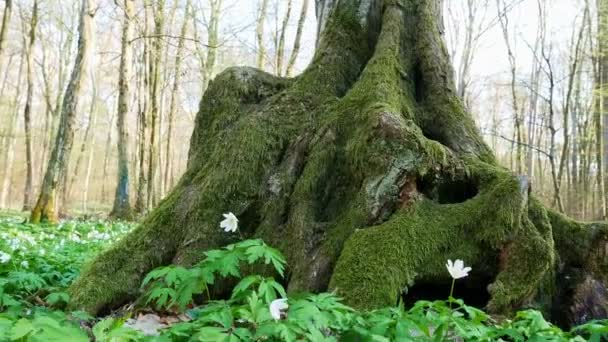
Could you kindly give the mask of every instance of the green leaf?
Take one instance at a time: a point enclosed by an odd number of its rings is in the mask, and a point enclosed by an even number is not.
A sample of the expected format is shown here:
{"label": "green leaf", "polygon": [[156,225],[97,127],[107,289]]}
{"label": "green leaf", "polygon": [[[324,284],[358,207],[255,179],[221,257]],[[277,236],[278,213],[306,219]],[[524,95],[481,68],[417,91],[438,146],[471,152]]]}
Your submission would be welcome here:
{"label": "green leaf", "polygon": [[34,329],[32,322],[26,319],[22,318],[23,319],[18,320],[14,326],[13,327],[11,337],[12,340],[18,340],[26,336],[31,333]]}

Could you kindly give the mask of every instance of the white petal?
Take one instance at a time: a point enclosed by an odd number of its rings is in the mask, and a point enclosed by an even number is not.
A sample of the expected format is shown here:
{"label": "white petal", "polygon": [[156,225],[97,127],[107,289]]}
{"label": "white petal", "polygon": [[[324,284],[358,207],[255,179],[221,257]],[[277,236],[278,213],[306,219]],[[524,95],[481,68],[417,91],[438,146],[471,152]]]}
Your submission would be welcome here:
{"label": "white petal", "polygon": [[273,319],[278,320],[282,319],[281,318],[281,311],[288,309],[287,298],[280,298],[282,299],[277,299],[271,302],[269,309],[271,315]]}

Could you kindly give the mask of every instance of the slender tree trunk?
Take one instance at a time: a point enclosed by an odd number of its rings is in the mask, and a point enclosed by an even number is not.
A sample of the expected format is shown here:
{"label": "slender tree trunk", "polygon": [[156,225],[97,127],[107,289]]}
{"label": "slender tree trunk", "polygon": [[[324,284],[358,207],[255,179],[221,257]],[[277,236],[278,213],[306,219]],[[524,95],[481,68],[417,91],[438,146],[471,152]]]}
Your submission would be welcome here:
{"label": "slender tree trunk", "polygon": [[583,43],[586,19],[589,10],[585,9],[582,23],[577,35],[572,39],[571,57],[567,81],[565,103],[562,111],[563,119],[562,129],[563,131],[563,137],[562,148],[558,174],[558,180],[561,186],[564,170],[568,163],[568,156],[570,148],[570,124],[573,93],[575,89],[576,77],[578,74],[578,69],[581,62],[582,47]]}
{"label": "slender tree trunk", "polygon": [[545,54],[544,47],[543,50],[543,57],[546,63],[549,85],[549,91],[548,108],[549,116],[548,120],[549,138],[549,158],[550,169],[553,187],[553,200],[560,213],[564,213],[564,208],[561,193],[561,185],[558,176],[558,168],[556,160],[556,143],[557,129],[555,125],[554,95],[555,93],[555,81],[551,62],[550,61],[550,57]]}
{"label": "slender tree trunk", "polygon": [[164,178],[164,182],[165,188],[163,192],[167,191],[169,189],[172,160],[173,159],[172,152],[172,142],[174,118],[176,110],[178,94],[182,71],[181,68],[185,43],[185,37],[190,17],[190,10],[191,0],[187,0],[186,2],[183,22],[181,27],[175,59],[175,66],[173,84],[170,100],[170,104],[168,118],[167,138],[165,155]]}
{"label": "slender tree trunk", "polygon": [[203,89],[206,89],[214,74],[217,54],[217,48],[219,45],[219,28],[221,9],[223,0],[210,0],[211,8],[208,32],[208,39],[207,44],[209,47],[207,53],[204,70],[206,74],[204,80]]}
{"label": "slender tree trunk", "polygon": [[34,51],[33,51],[36,39],[36,33],[38,18],[38,0],[34,0],[30,22],[29,33],[27,34],[26,61],[27,82],[26,99],[24,110],[25,143],[26,151],[26,177],[24,191],[23,211],[27,211],[31,210],[31,203],[33,175],[33,159],[32,140],[31,119],[32,103],[34,87],[34,77],[33,73],[34,65]]}
{"label": "slender tree trunk", "polygon": [[[83,213],[88,213],[88,198],[90,183],[90,178],[92,170],[92,166],[93,156],[95,148],[95,140],[94,136],[90,136],[90,140],[88,143],[88,151],[83,151],[82,155],[86,154],[85,174],[84,179],[82,190],[82,209]],[[90,110],[91,114],[90,118],[92,127],[96,126],[98,117],[97,110],[97,101],[99,100],[97,96],[97,88],[95,81],[92,82],[94,88],[92,101]],[[93,78],[95,80],[97,79],[94,75]]]}
{"label": "slender tree trunk", "polygon": [[[3,67],[4,61],[8,31],[9,26],[12,13],[13,0],[4,0],[5,5],[4,10],[2,18],[2,22],[0,28],[0,68]],[[4,92],[0,92],[0,95],[4,95]],[[8,67],[6,70],[8,71]]]}
{"label": "slender tree trunk", "polygon": [[117,147],[118,151],[117,184],[115,194],[113,207],[110,216],[121,219],[132,219],[133,215],[130,203],[129,189],[129,168],[128,145],[129,141],[126,117],[130,110],[130,86],[132,54],[131,49],[132,26],[131,22],[134,16],[135,10],[134,0],[124,0],[124,12],[119,76],[118,87],[119,91],[118,100],[117,123]]}
{"label": "slender tree trunk", "polygon": [[607,198],[608,194],[607,183],[605,177],[605,173],[608,161],[605,155],[607,149],[606,144],[608,144],[606,133],[608,126],[606,120],[608,116],[604,111],[608,104],[608,94],[606,94],[608,87],[608,0],[598,0],[598,24],[597,53],[594,71],[595,90],[594,95],[595,99],[594,114],[594,118],[596,138],[596,151],[597,181],[598,189],[600,193],[600,215],[602,219],[608,218],[608,203]]}
{"label": "slender tree trunk", "polygon": [[293,74],[293,69],[294,69],[301,46],[301,42],[305,21],[306,23],[307,11],[308,13],[309,0],[303,0],[302,5],[300,16],[298,21],[296,34],[293,47],[288,63],[286,71],[286,76],[291,77]]}
{"label": "slender tree trunk", "polygon": [[64,96],[59,126],[55,142],[46,170],[40,193],[36,205],[32,211],[30,221],[36,223],[44,221],[57,222],[58,218],[56,213],[55,202],[58,182],[66,175],[69,158],[73,143],[74,133],[74,123],[83,85],[86,78],[86,70],[89,66],[89,60],[92,48],[91,44],[94,37],[94,16],[96,8],[94,0],[83,0],[82,4],[79,27],[78,51],[71,77]]}
{"label": "slender tree trunk", "polygon": [[280,76],[284,75],[283,71],[283,67],[285,48],[285,37],[288,24],[291,16],[292,4],[292,0],[287,0],[287,8],[281,26],[278,42],[276,57],[276,75]]}
{"label": "slender tree trunk", "polygon": [[[258,69],[264,69],[265,64],[266,52],[264,40],[264,30],[267,13],[268,4],[269,0],[261,0],[261,3],[259,7],[257,20],[256,27],[257,55],[257,60],[256,64]],[[212,0],[212,4],[215,0]]]}
{"label": "slender tree trunk", "polygon": [[63,188],[63,203],[66,203],[71,198],[74,185],[80,177],[80,170],[83,161],[87,155],[87,151],[92,141],[91,134],[96,123],[98,95],[97,86],[97,76],[95,75],[96,71],[92,71],[91,74],[91,82],[92,95],[89,110],[89,115],[85,131],[76,160],[75,166],[71,176],[69,179],[69,183]]}
{"label": "slender tree trunk", "polygon": [[154,9],[154,31],[156,38],[152,40],[151,77],[150,114],[150,135],[149,154],[148,158],[149,162],[148,166],[147,201],[146,208],[150,210],[156,201],[157,190],[155,186],[157,167],[158,169],[158,127],[160,96],[161,77],[160,72],[163,47],[161,35],[163,34],[164,20],[164,14],[165,0],[158,0]]}
{"label": "slender tree trunk", "polygon": [[108,203],[108,187],[107,183],[108,177],[108,169],[110,157],[110,152],[112,149],[112,134],[115,130],[111,129],[114,124],[114,120],[115,116],[111,114],[108,126],[109,127],[104,150],[104,156],[102,170],[102,180],[101,199],[103,203]]}
{"label": "slender tree trunk", "polygon": [[522,167],[522,148],[523,144],[522,135],[521,118],[519,104],[519,100],[517,94],[517,70],[516,59],[511,44],[509,32],[509,21],[508,23],[506,4],[504,4],[504,0],[497,0],[498,16],[501,26],[505,43],[506,44],[511,75],[510,85],[511,91],[513,116],[514,120],[514,133],[515,137],[514,141],[515,155],[515,161],[514,170],[520,174],[523,172]]}
{"label": "slender tree trunk", "polygon": [[[146,154],[148,123],[148,119],[150,92],[150,70],[149,65],[151,64],[150,59],[150,47],[147,38],[143,42],[143,52],[141,58],[141,66],[140,77],[141,83],[139,89],[140,97],[139,95],[138,122],[138,132],[137,136],[138,142],[138,176],[137,193],[135,207],[135,211],[140,214],[146,211],[147,195],[146,197],[147,182],[150,181],[146,179]],[[149,28],[148,18],[149,18],[147,6],[144,15],[144,35],[147,35]]]}
{"label": "slender tree trunk", "polygon": [[19,74],[16,86],[16,93],[11,108],[12,113],[10,113],[8,127],[5,140],[5,153],[3,163],[4,166],[2,187],[0,195],[0,207],[7,208],[10,204],[8,200],[12,181],[13,171],[13,167],[15,152],[14,150],[19,112],[19,107],[21,98],[21,94],[20,90],[23,79],[23,69],[25,65],[25,54],[22,54],[19,66]]}

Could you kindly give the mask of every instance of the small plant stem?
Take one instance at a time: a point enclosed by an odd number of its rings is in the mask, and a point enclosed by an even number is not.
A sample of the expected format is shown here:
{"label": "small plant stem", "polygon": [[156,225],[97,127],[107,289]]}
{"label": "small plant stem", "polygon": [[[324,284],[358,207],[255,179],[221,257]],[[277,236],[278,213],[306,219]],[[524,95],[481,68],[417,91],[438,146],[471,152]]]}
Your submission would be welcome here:
{"label": "small plant stem", "polygon": [[210,292],[209,291],[208,284],[205,283],[205,288],[208,299],[208,302],[212,301],[211,300]]}
{"label": "small plant stem", "polygon": [[452,303],[453,293],[454,289],[455,279],[452,279],[451,289],[450,290],[449,301],[449,305],[450,311],[452,308]]}

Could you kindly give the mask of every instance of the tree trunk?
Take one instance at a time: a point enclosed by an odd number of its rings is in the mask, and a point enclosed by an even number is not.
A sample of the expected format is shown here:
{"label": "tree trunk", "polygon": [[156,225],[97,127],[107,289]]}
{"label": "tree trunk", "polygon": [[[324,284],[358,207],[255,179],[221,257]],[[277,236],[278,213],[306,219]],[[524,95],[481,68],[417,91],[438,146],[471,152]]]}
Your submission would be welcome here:
{"label": "tree trunk", "polygon": [[157,156],[158,146],[158,124],[159,112],[161,77],[160,73],[161,63],[161,58],[163,46],[161,37],[163,33],[165,0],[156,0],[156,5],[153,9],[154,17],[154,33],[156,37],[153,40],[153,45],[150,64],[151,76],[150,101],[150,134],[148,174],[147,177],[148,181],[147,186],[147,200],[146,209],[150,210],[154,202],[156,204],[156,193],[158,189],[155,188],[156,173],[158,166],[158,160]]}
{"label": "tree trunk", "polygon": [[511,76],[510,83],[512,106],[514,122],[514,133],[515,137],[514,141],[516,153],[515,154],[515,165],[514,169],[519,173],[523,173],[522,166],[522,148],[523,144],[522,135],[522,127],[519,105],[519,100],[517,94],[517,71],[516,58],[513,50],[511,46],[509,31],[509,24],[507,16],[508,11],[504,0],[497,0],[498,16],[507,50]]}
{"label": "tree trunk", "polygon": [[[463,258],[475,272],[463,282],[474,296],[489,290],[487,308],[492,312],[508,314],[519,307],[538,307],[547,313],[577,309],[571,320],[607,308],[597,302],[584,302],[587,294],[579,285],[584,279],[602,285],[607,280],[606,246],[608,226],[604,224],[582,225],[546,209],[530,193],[527,178],[513,174],[498,165],[457,96],[452,71],[442,38],[439,0],[318,2],[328,16],[320,22],[324,28],[313,63],[297,79],[278,78],[253,68],[230,68],[213,80],[201,103],[190,145],[188,169],[171,193],[145,219],[140,226],[85,268],[81,276],[70,288],[73,308],[95,313],[121,304],[137,295],[142,277],[154,267],[174,263],[188,265],[200,261],[202,251],[226,245],[238,239],[239,234],[226,234],[218,226],[221,214],[232,210],[240,218],[241,236],[262,238],[288,256],[289,271],[285,281],[290,292],[336,290],[347,304],[366,309],[395,304],[406,288],[412,293],[428,285],[447,285],[452,281],[445,269],[446,258]],[[565,282],[582,297],[582,302],[593,306],[575,306],[580,303],[559,302]]]}
{"label": "tree trunk", "polygon": [[283,68],[283,64],[285,51],[285,37],[287,29],[291,15],[292,5],[292,0],[287,0],[287,8],[282,22],[279,36],[278,41],[278,45],[276,53],[276,70],[275,74],[278,76],[284,76]]}
{"label": "tree trunk", "polygon": [[[86,167],[84,177],[84,181],[82,193],[82,212],[87,214],[88,210],[88,197],[90,185],[90,178],[92,171],[93,156],[95,148],[95,138],[91,137],[89,144],[88,153],[86,160]],[[93,94],[93,101],[91,105],[91,113],[97,112],[97,92],[96,88],[97,86],[95,82],[91,82],[94,88]],[[96,113],[95,115],[91,114],[90,120],[92,120],[91,124],[94,128],[97,122],[98,115]],[[95,80],[98,78],[94,76]]]}
{"label": "tree trunk", "polygon": [[96,80],[97,80],[96,71],[91,71],[91,84],[92,92],[91,101],[89,109],[89,115],[86,126],[84,135],[78,153],[73,171],[71,177],[69,177],[69,181],[63,189],[62,200],[62,204],[67,204],[72,196],[72,191],[77,180],[81,179],[80,174],[81,165],[87,154],[87,150],[93,139],[91,138],[92,130],[96,123],[98,94]]}
{"label": "tree trunk", "polygon": [[133,219],[133,214],[130,203],[129,188],[129,171],[128,142],[129,142],[126,118],[129,112],[131,67],[132,60],[131,55],[131,46],[132,26],[131,21],[134,15],[134,0],[124,0],[124,14],[122,36],[120,65],[118,87],[119,91],[118,100],[117,125],[118,175],[113,207],[110,216],[115,218],[124,219]]}
{"label": "tree trunk", "polygon": [[[12,0],[5,0],[4,13],[3,11],[2,22],[0,28],[0,67],[4,66],[3,65],[6,47],[7,38],[10,22],[12,12],[13,2]],[[4,95],[3,92],[0,95]]]}
{"label": "tree trunk", "polygon": [[286,71],[286,76],[290,78],[293,74],[293,69],[295,66],[300,49],[302,36],[308,10],[309,0],[303,0],[301,11],[297,26],[296,35],[294,41],[293,48],[289,59]]}
{"label": "tree trunk", "polygon": [[257,68],[263,70],[265,66],[265,62],[266,52],[264,41],[264,29],[267,11],[268,4],[268,0],[261,0],[261,2],[258,13],[259,12],[256,25],[256,30],[257,52],[257,63],[256,61]]}
{"label": "tree trunk", "polygon": [[29,32],[27,35],[26,60],[27,84],[25,108],[24,109],[24,121],[26,153],[26,176],[24,192],[23,210],[28,212],[31,208],[31,202],[33,174],[33,159],[31,123],[31,116],[32,102],[34,87],[34,77],[33,73],[34,65],[33,50],[36,38],[36,31],[38,19],[38,1],[34,0],[30,22]]}
{"label": "tree trunk", "polygon": [[45,221],[58,222],[55,205],[55,200],[58,184],[67,172],[66,168],[73,144],[75,119],[82,88],[86,78],[86,70],[89,65],[89,59],[91,52],[91,45],[94,32],[94,16],[96,8],[94,0],[83,0],[82,4],[79,28],[78,50],[70,81],[66,89],[62,107],[59,125],[54,146],[52,150],[36,205],[32,211],[30,221],[36,223]]}
{"label": "tree trunk", "polygon": [[172,160],[172,143],[174,119],[179,93],[179,89],[182,71],[181,68],[185,43],[185,37],[190,19],[190,12],[191,0],[187,0],[185,7],[184,16],[180,32],[175,60],[174,76],[172,89],[170,99],[170,104],[167,122],[167,138],[165,155],[164,178],[164,186],[163,193],[170,189],[170,179]]}
{"label": "tree trunk", "polygon": [[602,161],[601,172],[603,175],[601,194],[604,194],[601,200],[603,207],[601,210],[603,220],[608,217],[608,182],[607,178],[608,164],[608,67],[608,0],[597,0],[598,14],[597,60],[598,64],[596,67],[597,74],[595,78],[596,86],[598,93],[599,118],[600,122],[596,126],[599,131],[597,137],[599,146],[597,153],[601,153],[601,157],[598,156],[598,162]]}
{"label": "tree trunk", "polygon": [[5,208],[10,207],[9,195],[12,182],[14,157],[15,157],[15,148],[16,134],[19,112],[19,108],[21,97],[21,92],[19,92],[22,82],[23,68],[25,64],[25,54],[22,54],[20,60],[18,78],[16,87],[17,91],[13,100],[11,107],[11,112],[9,117],[8,128],[6,132],[5,143],[5,153],[2,164],[3,166],[3,177],[2,186],[0,194],[0,207]]}
{"label": "tree trunk", "polygon": [[103,203],[107,203],[107,187],[108,167],[110,158],[110,154],[113,130],[111,129],[112,125],[113,127],[115,115],[110,115],[109,122],[108,127],[109,127],[104,150],[105,151],[104,156],[102,170],[102,180],[101,199]]}
{"label": "tree trunk", "polygon": [[207,44],[208,45],[207,54],[204,66],[205,76],[203,82],[203,89],[206,90],[211,79],[213,77],[216,64],[216,59],[219,42],[219,28],[221,8],[223,0],[213,0],[209,2],[211,7],[209,23],[207,35],[208,35]]}
{"label": "tree trunk", "polygon": [[[149,107],[150,71],[149,67],[150,63],[150,51],[148,39],[143,40],[143,50],[141,58],[141,70],[138,74],[140,80],[138,110],[138,130],[137,135],[138,145],[138,176],[137,193],[135,207],[135,211],[139,214],[146,212],[146,197],[147,182],[145,169],[146,163],[146,156],[147,136],[148,126],[147,121]],[[149,12],[146,4],[144,10],[144,27],[143,29],[144,35],[148,35],[149,25]]]}

